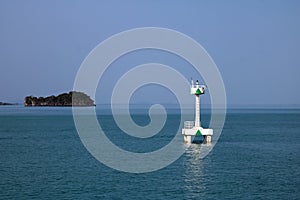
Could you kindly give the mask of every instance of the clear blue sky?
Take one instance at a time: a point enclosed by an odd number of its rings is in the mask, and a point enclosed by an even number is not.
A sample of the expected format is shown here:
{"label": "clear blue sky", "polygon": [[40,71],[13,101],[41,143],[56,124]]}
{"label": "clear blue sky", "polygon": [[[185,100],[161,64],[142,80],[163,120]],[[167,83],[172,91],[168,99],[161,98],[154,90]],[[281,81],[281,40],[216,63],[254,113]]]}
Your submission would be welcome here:
{"label": "clear blue sky", "polygon": [[68,91],[72,89],[75,76],[80,65],[89,52],[99,43],[114,34],[132,28],[151,26],[168,28],[176,30],[186,34],[193,38],[203,46],[213,58],[221,73],[225,84],[228,103],[241,105],[254,104],[260,105],[271,104],[300,104],[300,95],[298,87],[300,86],[300,1],[278,1],[274,0],[264,1],[113,1],[83,1],[63,0],[40,1],[2,0],[0,6],[0,101],[22,102],[25,95],[45,96]]}

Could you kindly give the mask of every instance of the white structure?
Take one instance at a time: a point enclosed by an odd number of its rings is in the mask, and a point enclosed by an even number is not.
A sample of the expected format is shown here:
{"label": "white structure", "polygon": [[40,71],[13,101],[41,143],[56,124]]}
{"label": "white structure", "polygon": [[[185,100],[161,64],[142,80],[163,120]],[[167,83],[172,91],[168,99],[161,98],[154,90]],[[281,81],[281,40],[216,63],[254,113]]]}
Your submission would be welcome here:
{"label": "white structure", "polygon": [[199,85],[198,80],[197,80],[195,86],[192,79],[191,84],[191,88],[190,93],[194,95],[195,95],[196,99],[195,104],[195,121],[185,121],[184,124],[184,128],[182,129],[182,133],[184,137],[184,142],[189,143],[193,142],[192,141],[192,136],[204,136],[204,143],[210,144],[212,139],[213,131],[213,129],[205,129],[201,127],[200,116],[200,95],[204,94],[205,92],[205,86],[203,85]]}

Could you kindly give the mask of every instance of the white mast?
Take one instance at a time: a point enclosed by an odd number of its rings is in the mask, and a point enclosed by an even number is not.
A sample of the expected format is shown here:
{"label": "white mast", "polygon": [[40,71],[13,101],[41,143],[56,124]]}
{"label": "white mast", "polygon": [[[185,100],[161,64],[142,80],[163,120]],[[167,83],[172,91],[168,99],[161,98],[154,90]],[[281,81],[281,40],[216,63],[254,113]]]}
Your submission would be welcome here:
{"label": "white mast", "polygon": [[[200,94],[195,94],[195,127],[200,127]],[[199,83],[197,79],[196,84],[196,88],[199,88]]]}

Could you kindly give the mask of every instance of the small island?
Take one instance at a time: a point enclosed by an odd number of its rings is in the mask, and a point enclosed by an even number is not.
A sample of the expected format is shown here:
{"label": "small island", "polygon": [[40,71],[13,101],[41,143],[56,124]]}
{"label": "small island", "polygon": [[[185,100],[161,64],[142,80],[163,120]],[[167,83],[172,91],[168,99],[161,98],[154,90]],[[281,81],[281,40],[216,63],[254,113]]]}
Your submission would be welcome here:
{"label": "small island", "polygon": [[19,105],[16,103],[12,103],[0,102],[0,106],[13,105]]}
{"label": "small island", "polygon": [[24,106],[78,106],[95,106],[94,102],[89,96],[82,92],[70,91],[72,92],[60,94],[58,96],[54,96],[54,95],[46,97],[42,97],[26,96],[24,99]]}

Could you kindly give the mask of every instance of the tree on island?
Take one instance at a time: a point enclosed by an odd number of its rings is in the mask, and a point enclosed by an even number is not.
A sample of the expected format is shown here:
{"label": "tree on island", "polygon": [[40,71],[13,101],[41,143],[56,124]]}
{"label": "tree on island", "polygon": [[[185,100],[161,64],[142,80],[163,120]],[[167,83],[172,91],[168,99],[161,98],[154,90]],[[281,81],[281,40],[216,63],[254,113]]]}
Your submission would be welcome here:
{"label": "tree on island", "polygon": [[59,94],[58,96],[54,96],[54,95],[46,97],[42,97],[26,96],[24,99],[24,106],[95,106],[94,102],[89,96],[82,92],[72,91],[68,93]]}

